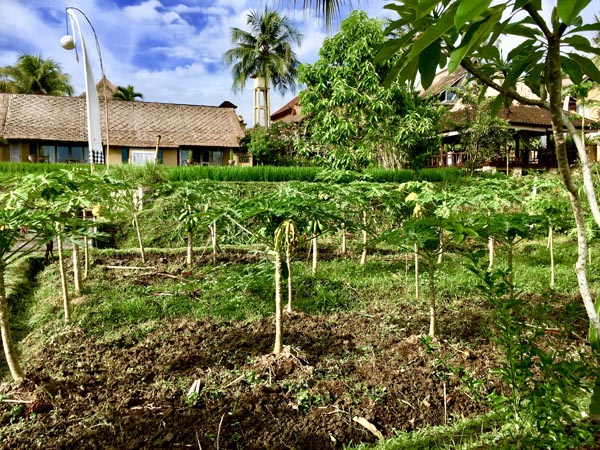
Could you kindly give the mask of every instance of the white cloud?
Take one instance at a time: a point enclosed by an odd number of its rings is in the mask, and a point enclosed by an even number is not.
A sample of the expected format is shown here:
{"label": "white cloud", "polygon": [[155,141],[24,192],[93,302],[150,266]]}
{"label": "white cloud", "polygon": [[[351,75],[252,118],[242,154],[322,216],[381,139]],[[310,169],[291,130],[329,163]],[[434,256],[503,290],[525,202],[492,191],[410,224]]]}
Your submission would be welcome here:
{"label": "white cloud", "polygon": [[[19,53],[39,53],[60,63],[65,71],[71,75],[77,94],[84,90],[83,66],[75,61],[74,54],[64,51],[59,44],[60,37],[65,33],[65,7],[74,5],[87,15],[97,32],[107,76],[114,83],[120,85],[132,84],[138,92],[142,92],[147,101],[217,105],[226,100],[239,105],[238,111],[248,123],[252,121],[252,83],[248,83],[244,93],[234,94],[231,89],[232,79],[229,69],[222,63],[222,54],[231,47],[230,32],[231,27],[246,29],[247,14],[253,9],[262,10],[266,5],[289,17],[304,35],[302,46],[295,49],[300,61],[312,63],[317,60],[322,41],[327,35],[323,22],[313,11],[305,14],[302,10],[302,1],[280,0],[180,0],[176,2],[163,0],[52,0],[0,0],[0,66],[14,64]],[[352,1],[353,6],[367,11],[370,17],[394,16],[394,12],[382,9],[387,0]],[[96,79],[100,77],[99,61],[96,57],[92,33],[82,18],[81,23],[91,57]],[[275,111],[294,96],[291,92],[282,97],[273,92],[271,109]],[[588,13],[588,20],[593,20],[593,11]],[[348,14],[347,6],[342,12],[344,17]],[[148,56],[146,60],[141,59],[142,54]],[[334,24],[334,34],[339,24]],[[549,0],[543,0],[546,7]]]}
{"label": "white cloud", "polygon": [[157,8],[162,8],[161,2],[157,0],[148,0],[138,5],[131,6],[127,6],[122,10],[128,18],[136,22],[158,21],[160,18],[160,14]]}

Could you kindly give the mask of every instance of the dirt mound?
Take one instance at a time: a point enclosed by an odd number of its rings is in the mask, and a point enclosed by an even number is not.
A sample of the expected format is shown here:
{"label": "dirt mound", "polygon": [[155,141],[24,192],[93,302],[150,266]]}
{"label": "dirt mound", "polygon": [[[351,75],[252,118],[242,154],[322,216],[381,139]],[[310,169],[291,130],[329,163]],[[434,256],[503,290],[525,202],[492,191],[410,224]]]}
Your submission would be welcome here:
{"label": "dirt mound", "polygon": [[5,397],[27,403],[2,403],[0,411],[3,448],[20,449],[42,448],[115,449],[183,448],[306,449],[341,448],[344,444],[377,441],[377,433],[390,437],[394,430],[414,430],[427,424],[438,425],[484,410],[485,404],[475,400],[465,387],[467,378],[484,378],[483,391],[491,390],[497,382],[488,378],[492,352],[487,344],[469,349],[443,342],[432,342],[415,335],[384,314],[336,314],[325,317],[295,313],[285,317],[284,343],[291,344],[281,356],[269,355],[273,342],[273,325],[270,319],[245,323],[216,323],[210,320],[195,322],[187,320],[152,329],[150,325],[129,334],[99,340],[75,327],[51,339],[29,363],[28,380],[19,386],[4,387]]}

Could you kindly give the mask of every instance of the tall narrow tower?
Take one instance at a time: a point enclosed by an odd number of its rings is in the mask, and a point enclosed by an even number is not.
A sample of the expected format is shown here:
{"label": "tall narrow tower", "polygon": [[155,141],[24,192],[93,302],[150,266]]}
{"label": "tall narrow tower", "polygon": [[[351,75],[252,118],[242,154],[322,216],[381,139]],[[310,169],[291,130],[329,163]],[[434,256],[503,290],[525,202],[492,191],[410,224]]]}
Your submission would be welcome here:
{"label": "tall narrow tower", "polygon": [[253,116],[254,126],[259,125],[269,128],[270,123],[269,90],[268,85],[264,78],[259,76],[254,77],[254,96],[253,107],[254,117]]}

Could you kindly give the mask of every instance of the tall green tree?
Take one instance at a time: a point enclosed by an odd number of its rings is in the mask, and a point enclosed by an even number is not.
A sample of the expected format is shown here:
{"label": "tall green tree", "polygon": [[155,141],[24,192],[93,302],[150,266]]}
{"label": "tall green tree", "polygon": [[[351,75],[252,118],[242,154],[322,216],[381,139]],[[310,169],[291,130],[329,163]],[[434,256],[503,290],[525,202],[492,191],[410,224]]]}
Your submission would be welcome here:
{"label": "tall green tree", "polygon": [[22,54],[18,59],[15,65],[2,67],[0,69],[0,92],[27,94],[35,94],[59,96],[71,96],[74,90],[70,83],[70,76],[62,71],[61,65],[50,58],[44,59],[40,55]]}
{"label": "tall green tree", "polygon": [[300,142],[308,152],[313,152],[325,157],[332,168],[360,169],[373,163],[389,167],[418,166],[424,162],[423,156],[429,149],[436,149],[436,123],[441,111],[440,107],[423,100],[399,83],[392,83],[388,90],[382,85],[393,65],[393,61],[376,62],[375,57],[379,48],[386,40],[381,20],[369,18],[365,12],[356,10],[342,22],[340,31],[334,36],[325,40],[316,63],[299,66],[299,81],[307,86],[300,94],[299,102],[302,106],[302,113],[307,116],[305,135]]}
{"label": "tall green tree", "polygon": [[[419,72],[424,87],[431,85],[438,66],[447,65],[450,73],[462,66],[486,87],[492,88],[500,93],[494,106],[499,109],[503,102],[517,101],[547,109],[550,113],[557,160],[562,181],[569,195],[577,232],[577,258],[575,269],[581,297],[590,322],[590,339],[593,345],[600,331],[599,308],[592,296],[587,274],[588,241],[586,233],[585,214],[578,181],[573,177],[567,156],[565,134],[569,133],[576,145],[582,177],[583,191],[596,224],[600,227],[600,213],[584,142],[570,119],[563,110],[562,95],[563,77],[567,77],[576,85],[581,84],[585,76],[594,82],[600,82],[600,71],[588,55],[600,55],[600,50],[584,36],[585,32],[600,32],[600,22],[584,24],[581,14],[592,0],[556,0],[552,9],[549,23],[542,17],[542,0],[512,0],[491,7],[492,0],[404,0],[385,6],[397,13],[399,18],[390,25],[389,30],[408,26],[410,31],[398,39],[390,40],[380,53],[380,57],[385,60],[401,55],[388,81],[399,79],[414,81]],[[520,37],[523,41],[503,58],[497,46],[499,38],[508,37]],[[597,377],[590,408],[591,414],[600,415],[600,377]],[[519,82],[525,84],[537,97],[525,97],[516,89]]]}
{"label": "tall green tree", "polygon": [[135,91],[134,86],[130,85],[125,86],[118,86],[113,94],[113,99],[117,100],[130,101],[134,101],[139,98],[141,101],[143,98],[143,94]]}
{"label": "tall green tree", "polygon": [[[500,93],[494,105],[497,110],[507,101],[517,100],[523,104],[542,107],[550,111],[557,159],[563,183],[568,191],[576,223],[578,240],[577,278],[584,305],[594,330],[600,331],[600,323],[589,286],[586,269],[588,247],[583,207],[577,183],[572,176],[567,157],[564,130],[572,136],[577,147],[583,176],[583,188],[595,220],[600,226],[600,216],[584,144],[573,124],[562,108],[562,83],[564,73],[574,84],[580,84],[585,76],[600,83],[600,71],[585,54],[600,55],[600,49],[593,46],[583,33],[590,31],[600,32],[599,22],[584,24],[580,14],[591,0],[557,0],[552,10],[550,23],[543,19],[542,2],[538,0],[514,0],[491,6],[491,0],[403,0],[385,6],[399,15],[387,30],[408,26],[410,31],[398,39],[388,41],[381,50],[379,57],[384,60],[400,56],[388,80],[414,81],[419,73],[424,88],[431,85],[437,68],[447,64],[450,73],[462,66],[485,86],[495,89]],[[498,48],[499,38],[513,36],[525,39],[503,58]],[[524,97],[517,89],[517,82],[523,82],[537,97]]]}
{"label": "tall green tree", "polygon": [[248,79],[259,77],[265,81],[264,99],[265,103],[264,122],[268,128],[270,117],[270,104],[269,89],[270,85],[282,94],[289,90],[295,92],[297,72],[299,62],[292,48],[292,44],[301,45],[303,36],[286,16],[280,16],[277,11],[266,9],[261,13],[254,9],[248,15],[246,20],[251,30],[247,31],[237,28],[231,28],[231,40],[233,47],[224,54],[224,62],[232,71],[234,92],[242,92]]}

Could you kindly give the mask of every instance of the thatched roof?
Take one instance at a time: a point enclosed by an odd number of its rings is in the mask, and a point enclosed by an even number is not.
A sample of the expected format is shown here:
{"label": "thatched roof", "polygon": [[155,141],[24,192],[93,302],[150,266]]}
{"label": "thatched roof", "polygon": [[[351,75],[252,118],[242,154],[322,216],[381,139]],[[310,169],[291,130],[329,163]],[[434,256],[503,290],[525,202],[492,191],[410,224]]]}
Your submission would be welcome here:
{"label": "thatched roof", "polygon": [[[107,104],[111,146],[136,147],[154,147],[157,135],[161,135],[161,147],[201,146],[239,148],[238,140],[244,135],[234,108],[207,106],[144,102],[138,101],[132,102],[108,100]],[[10,140],[18,140],[72,142],[87,142],[86,108],[85,99],[77,97],[61,97],[15,94],[0,94],[0,136]],[[104,101],[100,106],[101,122],[103,130],[103,140],[106,140]]]}
{"label": "thatched roof", "polygon": [[[117,91],[117,87],[104,76],[96,84],[96,89],[98,96],[99,100],[104,100],[105,97],[110,100],[113,98],[113,94]],[[86,92],[83,92],[79,97],[86,98]]]}

